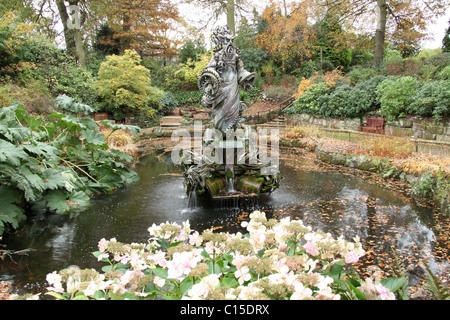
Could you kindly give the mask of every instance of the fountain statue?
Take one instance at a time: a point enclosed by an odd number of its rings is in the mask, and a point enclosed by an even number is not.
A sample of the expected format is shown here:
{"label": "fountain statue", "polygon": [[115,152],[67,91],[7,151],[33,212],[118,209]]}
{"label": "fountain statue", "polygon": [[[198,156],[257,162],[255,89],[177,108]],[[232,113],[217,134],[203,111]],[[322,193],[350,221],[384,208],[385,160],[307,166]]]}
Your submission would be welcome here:
{"label": "fountain statue", "polygon": [[[213,34],[213,55],[209,63],[200,75],[198,80],[199,88],[203,95],[201,102],[202,107],[211,108],[209,115],[215,128],[206,129],[202,155],[191,152],[192,160],[185,165],[185,186],[189,197],[202,194],[207,194],[214,200],[218,200],[222,203],[228,199],[234,205],[239,204],[240,200],[258,197],[260,193],[271,192],[279,187],[280,176],[278,170],[278,161],[267,161],[268,159],[275,160],[272,154],[270,159],[265,152],[261,157],[257,141],[267,141],[267,135],[263,138],[248,126],[244,125],[245,119],[243,115],[247,108],[246,104],[239,99],[239,89],[248,90],[252,88],[256,79],[256,74],[246,70],[240,56],[240,52],[233,44],[235,38],[228,26],[215,27]],[[278,140],[270,146],[275,146],[278,152]]]}

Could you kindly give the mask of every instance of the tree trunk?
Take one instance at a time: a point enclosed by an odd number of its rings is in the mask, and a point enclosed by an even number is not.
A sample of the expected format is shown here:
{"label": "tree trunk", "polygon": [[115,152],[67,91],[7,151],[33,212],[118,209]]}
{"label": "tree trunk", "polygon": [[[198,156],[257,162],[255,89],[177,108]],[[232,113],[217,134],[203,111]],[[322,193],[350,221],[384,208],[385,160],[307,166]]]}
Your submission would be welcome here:
{"label": "tree trunk", "polygon": [[121,40],[122,42],[122,47],[123,51],[128,50],[131,48],[131,38],[130,36],[131,24],[129,15],[126,13],[124,13],[123,18],[123,27],[122,25],[123,36]]}
{"label": "tree trunk", "polygon": [[227,24],[231,31],[235,34],[235,0],[228,0],[227,3]]}
{"label": "tree trunk", "polygon": [[69,16],[67,12],[66,7],[64,3],[64,0],[56,0],[56,2],[63,26],[63,29],[66,46],[66,50],[67,50],[69,54],[75,57],[75,51],[76,46],[75,41],[73,30],[69,28],[67,23],[69,19]]}
{"label": "tree trunk", "polygon": [[377,10],[378,15],[377,20],[378,20],[377,24],[377,28],[375,38],[374,62],[375,67],[378,69],[380,68],[383,60],[383,53],[385,37],[386,26],[387,16],[387,7],[386,0],[377,0]]}
{"label": "tree trunk", "polygon": [[87,65],[86,64],[86,57],[84,45],[82,37],[81,29],[76,29],[74,30],[75,36],[76,50],[76,54],[78,62],[81,68],[86,69]]}
{"label": "tree trunk", "polygon": [[[63,0],[56,0],[57,7],[60,14],[63,25],[64,34],[66,45],[66,49],[71,56],[75,57],[77,61],[81,68],[86,68],[86,59],[85,50],[82,37],[81,28],[81,19],[79,20],[80,24],[74,28],[75,27],[69,27],[69,18],[70,18]],[[70,1],[69,4],[72,5],[77,5],[78,1]]]}

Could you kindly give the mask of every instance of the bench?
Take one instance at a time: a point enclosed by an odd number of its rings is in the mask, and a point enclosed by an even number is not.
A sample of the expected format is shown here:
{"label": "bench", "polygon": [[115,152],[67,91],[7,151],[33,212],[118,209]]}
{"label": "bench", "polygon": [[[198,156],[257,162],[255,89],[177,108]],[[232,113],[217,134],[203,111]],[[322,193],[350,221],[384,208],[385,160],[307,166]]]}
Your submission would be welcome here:
{"label": "bench", "polygon": [[165,116],[167,117],[162,117],[160,123],[160,127],[179,127],[182,125],[182,121],[183,117],[179,116]]}
{"label": "bench", "polygon": [[385,120],[384,119],[376,118],[368,118],[366,119],[366,123],[365,125],[361,124],[361,131],[365,131],[379,133],[384,132],[384,124]]}

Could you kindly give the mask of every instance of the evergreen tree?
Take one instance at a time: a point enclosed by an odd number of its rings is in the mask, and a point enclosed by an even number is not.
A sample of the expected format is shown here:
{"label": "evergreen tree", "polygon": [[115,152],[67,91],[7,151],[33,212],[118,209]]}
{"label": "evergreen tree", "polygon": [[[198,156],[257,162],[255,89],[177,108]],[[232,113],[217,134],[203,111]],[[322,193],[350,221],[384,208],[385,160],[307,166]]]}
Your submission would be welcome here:
{"label": "evergreen tree", "polygon": [[445,35],[443,39],[443,48],[442,46],[443,52],[450,52],[450,19],[449,21],[449,26],[446,31]]}
{"label": "evergreen tree", "polygon": [[108,24],[102,24],[98,32],[96,42],[94,45],[94,49],[101,52],[105,55],[111,55],[113,54],[118,55],[120,52],[120,42],[114,38],[115,33],[112,29]]}

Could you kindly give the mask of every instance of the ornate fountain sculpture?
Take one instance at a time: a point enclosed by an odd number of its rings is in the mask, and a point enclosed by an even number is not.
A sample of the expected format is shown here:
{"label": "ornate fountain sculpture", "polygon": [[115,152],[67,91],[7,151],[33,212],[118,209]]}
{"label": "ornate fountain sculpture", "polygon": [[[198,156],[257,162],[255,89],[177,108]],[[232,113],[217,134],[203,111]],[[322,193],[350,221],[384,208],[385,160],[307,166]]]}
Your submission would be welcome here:
{"label": "ornate fountain sculpture", "polygon": [[201,102],[202,106],[212,109],[209,114],[214,124],[214,129],[208,128],[203,144],[203,149],[208,152],[201,154],[191,154],[195,160],[185,165],[185,183],[186,191],[189,196],[207,193],[214,200],[232,199],[234,205],[238,204],[240,199],[258,197],[260,193],[271,192],[278,188],[280,179],[277,162],[275,166],[267,161],[267,157],[260,157],[258,149],[256,145],[258,138],[251,128],[242,126],[245,120],[243,115],[247,108],[246,104],[239,99],[239,88],[246,90],[251,89],[256,79],[256,74],[245,70],[244,65],[240,57],[240,51],[236,49],[233,43],[235,37],[228,26],[215,27],[213,35],[213,55],[209,63],[198,79],[199,88],[203,94]]}

